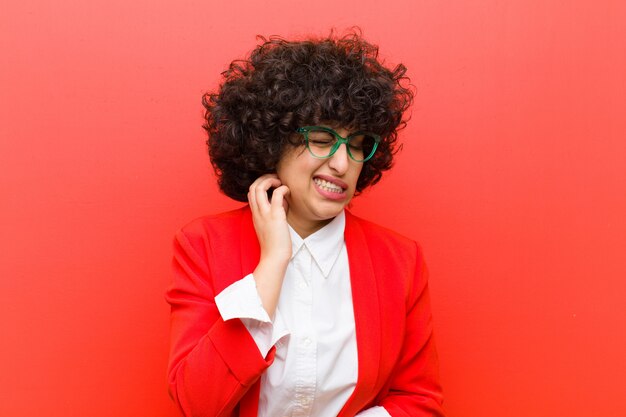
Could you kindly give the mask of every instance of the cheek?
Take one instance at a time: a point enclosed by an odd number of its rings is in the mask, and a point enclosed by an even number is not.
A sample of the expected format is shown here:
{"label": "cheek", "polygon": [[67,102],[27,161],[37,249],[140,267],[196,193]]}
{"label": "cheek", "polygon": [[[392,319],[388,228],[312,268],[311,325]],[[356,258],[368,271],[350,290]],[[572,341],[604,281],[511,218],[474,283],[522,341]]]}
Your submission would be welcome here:
{"label": "cheek", "polygon": [[353,172],[353,177],[355,185],[358,180],[358,179],[363,171],[363,165],[361,164],[357,166],[356,166]]}

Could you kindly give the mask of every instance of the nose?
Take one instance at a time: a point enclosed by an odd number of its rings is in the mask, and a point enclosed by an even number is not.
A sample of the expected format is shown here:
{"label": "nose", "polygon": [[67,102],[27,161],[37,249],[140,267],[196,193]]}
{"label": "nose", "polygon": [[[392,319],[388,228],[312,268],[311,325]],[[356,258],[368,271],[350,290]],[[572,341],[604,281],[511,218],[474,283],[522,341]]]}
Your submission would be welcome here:
{"label": "nose", "polygon": [[347,144],[342,144],[336,151],[329,159],[329,167],[339,175],[345,174],[348,169],[350,163],[350,159],[348,153]]}

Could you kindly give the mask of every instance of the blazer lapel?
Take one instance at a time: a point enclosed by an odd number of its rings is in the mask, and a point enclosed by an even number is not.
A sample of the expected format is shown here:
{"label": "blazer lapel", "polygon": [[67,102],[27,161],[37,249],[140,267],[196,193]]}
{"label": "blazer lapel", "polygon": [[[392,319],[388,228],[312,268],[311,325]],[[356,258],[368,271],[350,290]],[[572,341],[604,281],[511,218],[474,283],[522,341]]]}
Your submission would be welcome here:
{"label": "blazer lapel", "polygon": [[378,373],[381,350],[381,338],[380,307],[376,277],[371,261],[371,257],[364,232],[357,218],[346,210],[346,224],[344,236],[348,254],[352,292],[358,354],[358,379],[355,389],[338,416],[353,416],[375,398],[375,387],[378,377]]}

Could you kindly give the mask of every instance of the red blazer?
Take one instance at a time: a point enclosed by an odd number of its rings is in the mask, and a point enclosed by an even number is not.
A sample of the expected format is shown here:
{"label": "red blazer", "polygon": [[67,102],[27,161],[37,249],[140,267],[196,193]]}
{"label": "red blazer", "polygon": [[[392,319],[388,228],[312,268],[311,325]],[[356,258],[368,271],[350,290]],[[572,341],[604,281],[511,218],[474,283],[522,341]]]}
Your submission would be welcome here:
{"label": "red blazer", "polygon": [[[274,348],[263,358],[250,334],[239,319],[223,322],[214,302],[214,296],[231,284],[252,272],[259,262],[260,250],[248,206],[241,209],[198,219],[183,228],[176,236],[174,244],[174,279],[166,294],[166,299],[171,305],[171,349],[168,369],[169,391],[184,416],[223,417],[253,417],[257,415],[261,374],[274,362]],[[431,315],[427,285],[427,273],[420,248],[411,240],[346,212],[345,241],[348,254],[352,288],[358,353],[358,379],[354,392],[340,412],[341,417],[353,416],[363,409],[380,404],[393,416],[419,417],[426,416],[443,416],[441,388],[438,381],[437,358],[432,335]]]}

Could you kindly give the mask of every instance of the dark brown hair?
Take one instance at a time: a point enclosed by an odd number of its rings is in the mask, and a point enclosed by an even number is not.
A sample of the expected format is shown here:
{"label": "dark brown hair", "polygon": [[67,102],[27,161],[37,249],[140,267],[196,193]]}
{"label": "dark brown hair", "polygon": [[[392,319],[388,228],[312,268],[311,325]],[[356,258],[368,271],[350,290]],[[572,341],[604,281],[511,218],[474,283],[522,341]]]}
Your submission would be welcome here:
{"label": "dark brown hair", "polygon": [[357,193],[380,180],[382,172],[391,168],[394,154],[400,149],[396,145],[397,131],[406,125],[403,115],[412,102],[413,94],[408,85],[405,66],[401,64],[392,69],[386,68],[378,59],[378,47],[362,39],[359,30],[337,38],[332,32],[328,38],[289,41],[279,37],[259,38],[261,42],[251,53],[248,59],[233,61],[225,72],[218,93],[205,93],[202,102],[206,110],[204,128],[208,133],[207,144],[212,165],[216,173],[221,190],[229,197],[245,203],[250,184],[261,175],[274,172],[286,146],[301,145],[301,137],[294,133],[298,127],[323,123],[375,132],[383,138],[372,160],[365,162],[356,187]]}

